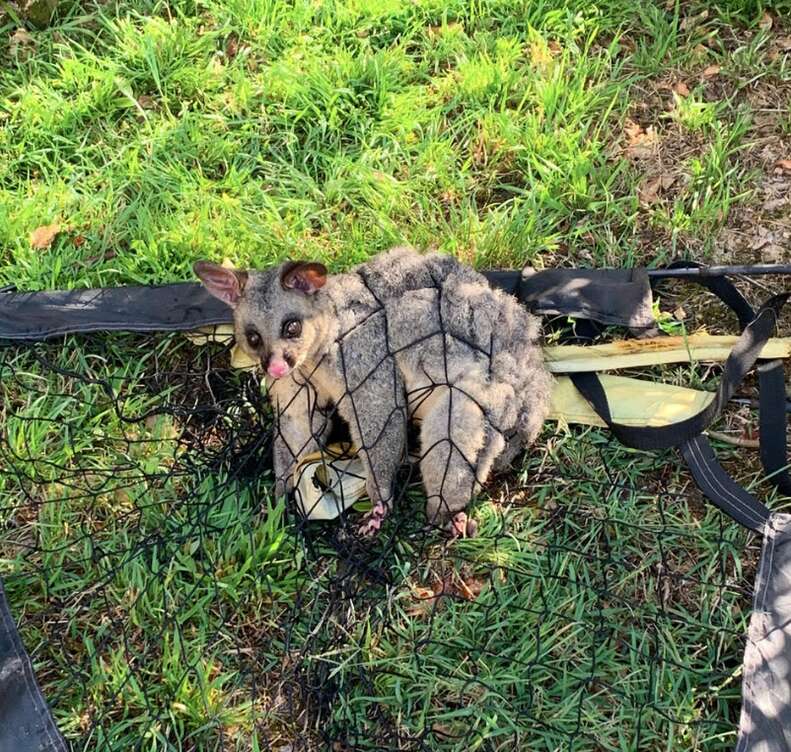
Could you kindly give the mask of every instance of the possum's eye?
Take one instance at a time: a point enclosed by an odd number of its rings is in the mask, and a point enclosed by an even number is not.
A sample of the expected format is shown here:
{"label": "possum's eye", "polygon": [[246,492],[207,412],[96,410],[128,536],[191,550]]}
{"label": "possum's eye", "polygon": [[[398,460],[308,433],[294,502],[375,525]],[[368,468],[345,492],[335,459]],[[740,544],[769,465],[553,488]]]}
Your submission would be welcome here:
{"label": "possum's eye", "polygon": [[261,343],[261,338],[258,332],[252,329],[248,329],[245,333],[246,338],[248,343],[251,348],[257,348]]}
{"label": "possum's eye", "polygon": [[289,339],[293,339],[299,337],[302,331],[302,323],[296,319],[289,319],[284,321],[282,327],[282,337]]}

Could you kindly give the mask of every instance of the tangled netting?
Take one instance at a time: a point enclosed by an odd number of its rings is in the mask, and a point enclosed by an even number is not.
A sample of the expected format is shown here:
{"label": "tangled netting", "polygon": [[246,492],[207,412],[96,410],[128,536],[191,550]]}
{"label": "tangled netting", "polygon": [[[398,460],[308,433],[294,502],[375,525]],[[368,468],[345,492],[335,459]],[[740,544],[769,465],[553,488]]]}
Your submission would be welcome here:
{"label": "tangled netting", "polygon": [[416,469],[405,462],[393,513],[371,540],[356,535],[362,513],[355,510],[332,522],[307,521],[272,494],[272,412],[257,375],[230,367],[228,345],[196,346],[180,335],[120,335],[85,336],[0,348],[0,568],[13,612],[58,725],[76,749],[427,750],[586,750],[729,749],[740,709],[738,676],[758,544],[719,512],[704,504],[671,455],[633,452],[610,440],[603,429],[546,429],[538,443],[512,470],[490,479],[472,513],[479,523],[478,537],[453,541],[425,524],[425,500]]}

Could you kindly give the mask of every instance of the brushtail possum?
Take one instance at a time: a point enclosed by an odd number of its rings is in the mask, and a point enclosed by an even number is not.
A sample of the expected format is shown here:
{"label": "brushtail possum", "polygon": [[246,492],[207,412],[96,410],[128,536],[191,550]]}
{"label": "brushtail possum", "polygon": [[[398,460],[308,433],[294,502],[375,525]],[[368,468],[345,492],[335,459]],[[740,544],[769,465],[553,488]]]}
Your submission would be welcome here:
{"label": "brushtail possum", "polygon": [[456,535],[474,534],[474,522],[466,517],[466,507],[494,466],[508,464],[522,447],[532,444],[548,412],[551,378],[543,365],[539,323],[515,298],[491,287],[483,276],[445,254],[421,255],[409,248],[394,248],[345,273],[329,276],[323,264],[290,262],[266,271],[235,271],[201,260],[193,268],[209,292],[233,308],[236,342],[262,366],[277,422],[274,456],[277,495],[291,491],[294,470],[301,457],[321,449],[336,415],[344,420],[367,470],[367,491],[373,505],[362,526],[362,533],[374,533],[392,506],[397,470],[406,457],[407,425],[413,418],[419,425],[421,474],[427,497],[427,519]]}

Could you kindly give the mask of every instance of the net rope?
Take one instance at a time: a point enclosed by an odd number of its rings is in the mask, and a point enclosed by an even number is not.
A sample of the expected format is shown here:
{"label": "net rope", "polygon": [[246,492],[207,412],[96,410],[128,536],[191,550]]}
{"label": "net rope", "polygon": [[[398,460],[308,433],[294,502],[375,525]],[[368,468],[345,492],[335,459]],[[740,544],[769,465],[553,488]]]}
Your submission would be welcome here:
{"label": "net rope", "polygon": [[[47,343],[0,344],[0,566],[11,607],[58,725],[74,749],[250,749],[295,750],[730,749],[740,706],[738,676],[759,542],[701,499],[672,452],[644,453],[621,447],[602,430],[546,426],[537,444],[507,470],[489,478],[471,512],[479,523],[478,537],[453,541],[427,522],[418,462],[405,460],[395,482],[394,509],[374,538],[358,535],[361,513],[354,510],[329,523],[305,520],[290,502],[274,499],[271,454],[277,423],[258,374],[230,368],[229,346],[196,346],[180,335],[114,335],[64,337]],[[335,414],[316,408],[314,441],[327,444]],[[477,468],[450,428],[443,444]],[[394,369],[391,343],[378,369]],[[391,418],[407,419],[404,394]],[[346,382],[350,400],[366,378]],[[446,381],[430,385],[456,391],[446,365]],[[479,356],[491,359],[492,351],[466,342]],[[443,330],[428,335],[448,342]]]}

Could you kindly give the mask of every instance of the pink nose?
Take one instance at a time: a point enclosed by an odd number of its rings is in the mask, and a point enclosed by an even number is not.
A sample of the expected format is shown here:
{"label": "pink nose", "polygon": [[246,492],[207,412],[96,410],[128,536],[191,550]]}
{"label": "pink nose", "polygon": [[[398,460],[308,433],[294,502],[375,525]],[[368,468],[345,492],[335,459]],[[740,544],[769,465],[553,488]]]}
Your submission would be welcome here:
{"label": "pink nose", "polygon": [[272,358],[269,363],[267,369],[268,375],[275,379],[280,378],[287,374],[290,369],[289,365],[284,360],[277,358]]}

